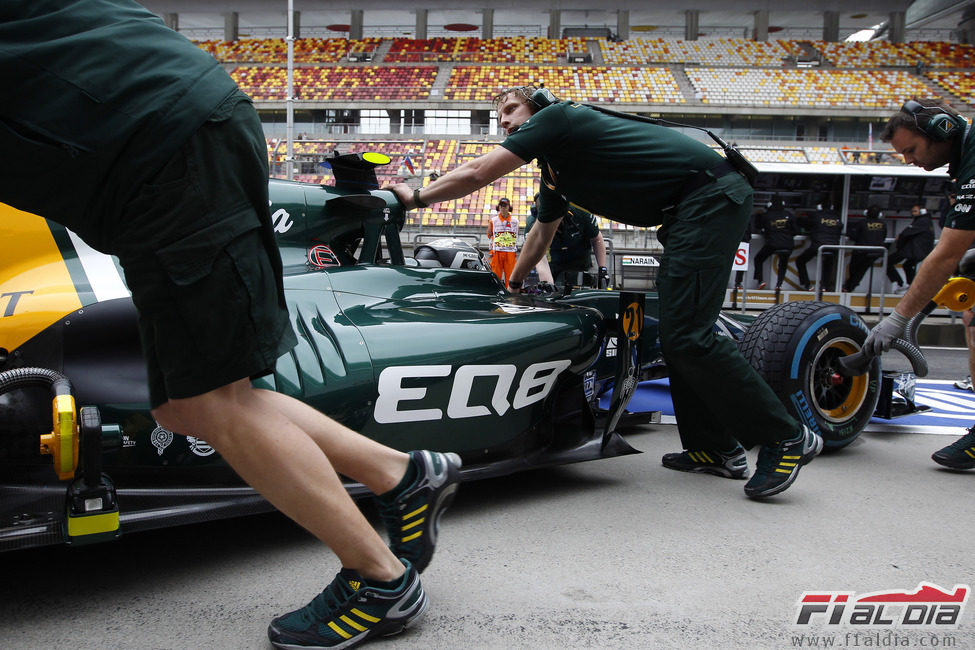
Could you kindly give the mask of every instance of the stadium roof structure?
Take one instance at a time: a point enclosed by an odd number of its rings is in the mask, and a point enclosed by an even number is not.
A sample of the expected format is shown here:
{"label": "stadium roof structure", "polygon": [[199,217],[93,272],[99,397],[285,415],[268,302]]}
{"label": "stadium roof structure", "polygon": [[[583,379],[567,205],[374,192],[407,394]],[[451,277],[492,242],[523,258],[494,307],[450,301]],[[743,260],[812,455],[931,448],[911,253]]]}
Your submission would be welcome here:
{"label": "stadium roof structure", "polygon": [[[948,34],[959,27],[967,8],[975,9],[975,0],[734,0],[660,0],[650,3],[640,0],[614,0],[607,8],[593,9],[591,0],[483,0],[459,3],[455,0],[424,0],[420,2],[394,4],[386,0],[351,0],[325,3],[320,0],[292,0],[295,11],[301,12],[302,30],[318,26],[341,27],[348,24],[350,11],[363,11],[367,35],[410,36],[419,11],[424,11],[432,28],[455,25],[467,25],[479,29],[488,14],[494,25],[494,36],[509,36],[510,28],[537,29],[536,35],[545,35],[552,12],[560,12],[561,27],[617,25],[618,12],[626,12],[631,36],[662,36],[678,38],[685,34],[688,11],[695,12],[700,36],[746,37],[755,30],[757,14],[767,15],[770,38],[818,38],[824,28],[824,17],[828,12],[837,14],[841,40],[856,32],[882,26],[889,21],[893,12],[904,12],[904,27],[910,39],[912,30],[924,30],[930,34]],[[179,15],[179,29],[190,34],[223,30],[226,15],[236,14],[242,34],[252,30],[255,36],[266,36],[286,23],[287,0],[142,0],[143,5],[160,15]],[[927,40],[949,40],[936,35]]]}

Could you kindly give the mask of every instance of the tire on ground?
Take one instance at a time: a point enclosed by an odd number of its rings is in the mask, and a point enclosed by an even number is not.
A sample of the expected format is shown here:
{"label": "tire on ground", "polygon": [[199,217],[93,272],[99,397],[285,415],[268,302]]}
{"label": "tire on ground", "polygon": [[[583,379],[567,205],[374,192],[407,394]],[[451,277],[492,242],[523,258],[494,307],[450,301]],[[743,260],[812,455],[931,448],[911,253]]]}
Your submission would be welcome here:
{"label": "tire on ground", "polygon": [[741,352],[781,399],[792,415],[821,434],[827,449],[839,449],[857,438],[873,414],[879,397],[881,372],[879,359],[873,360],[867,373],[856,377],[844,377],[836,371],[836,360],[860,350],[868,331],[858,315],[846,307],[830,303],[801,301],[783,303],[766,310],[748,327],[740,344]]}

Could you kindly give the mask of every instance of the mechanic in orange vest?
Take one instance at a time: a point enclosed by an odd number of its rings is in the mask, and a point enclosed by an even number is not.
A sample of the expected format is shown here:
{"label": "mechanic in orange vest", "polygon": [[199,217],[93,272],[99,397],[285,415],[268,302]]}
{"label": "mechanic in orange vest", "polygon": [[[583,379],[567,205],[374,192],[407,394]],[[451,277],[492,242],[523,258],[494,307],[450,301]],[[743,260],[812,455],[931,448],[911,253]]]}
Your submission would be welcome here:
{"label": "mechanic in orange vest", "polygon": [[517,240],[519,229],[519,222],[517,218],[513,219],[510,212],[511,204],[509,198],[502,198],[497,205],[498,214],[492,217],[489,223],[487,232],[490,246],[491,264],[492,271],[507,285],[516,262],[517,250]]}

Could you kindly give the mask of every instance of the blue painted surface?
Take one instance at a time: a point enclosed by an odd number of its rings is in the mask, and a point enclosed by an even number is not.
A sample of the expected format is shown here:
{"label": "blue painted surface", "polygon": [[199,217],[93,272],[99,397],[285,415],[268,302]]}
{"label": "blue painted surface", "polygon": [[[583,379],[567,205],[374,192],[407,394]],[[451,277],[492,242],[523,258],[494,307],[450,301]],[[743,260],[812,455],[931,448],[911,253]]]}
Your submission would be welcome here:
{"label": "blue painted surface", "polygon": [[[961,435],[965,429],[975,424],[975,393],[955,388],[951,380],[931,380],[917,379],[915,393],[916,404],[930,406],[929,411],[891,419],[872,418],[866,429],[868,431],[893,431],[907,433],[939,433],[949,435]],[[674,410],[670,396],[668,378],[640,383],[628,407],[632,412],[651,411],[660,411],[663,423],[673,423]],[[609,408],[609,395],[600,399],[600,407]]]}

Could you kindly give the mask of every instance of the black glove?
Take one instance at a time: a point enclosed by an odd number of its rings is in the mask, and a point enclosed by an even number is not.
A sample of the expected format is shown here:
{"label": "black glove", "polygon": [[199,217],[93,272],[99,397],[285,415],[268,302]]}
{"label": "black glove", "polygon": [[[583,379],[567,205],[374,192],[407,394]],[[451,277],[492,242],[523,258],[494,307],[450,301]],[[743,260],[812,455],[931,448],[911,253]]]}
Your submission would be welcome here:
{"label": "black glove", "polygon": [[599,267],[598,274],[598,283],[597,287],[600,289],[605,289],[609,287],[610,281],[609,273],[607,267]]}
{"label": "black glove", "polygon": [[549,294],[554,293],[558,290],[553,284],[547,281],[540,281],[536,286],[538,294]]}

